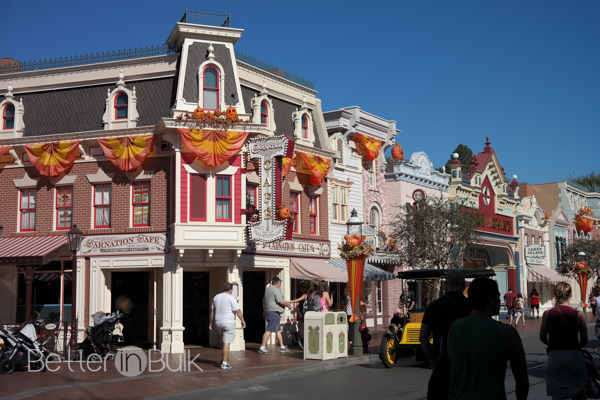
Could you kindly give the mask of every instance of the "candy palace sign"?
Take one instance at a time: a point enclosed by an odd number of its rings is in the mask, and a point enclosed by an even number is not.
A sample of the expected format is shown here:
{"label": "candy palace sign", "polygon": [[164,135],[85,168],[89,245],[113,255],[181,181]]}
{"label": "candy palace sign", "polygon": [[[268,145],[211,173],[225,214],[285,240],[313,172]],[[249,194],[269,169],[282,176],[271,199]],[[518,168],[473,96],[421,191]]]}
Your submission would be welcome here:
{"label": "candy palace sign", "polygon": [[85,256],[97,256],[120,255],[165,253],[166,233],[149,233],[147,234],[109,235],[87,236],[83,238],[81,245],[80,255]]}
{"label": "candy palace sign", "polygon": [[525,247],[525,257],[527,262],[531,264],[541,265],[545,265],[545,247],[541,245],[537,244],[533,244]]}
{"label": "candy palace sign", "polygon": [[309,257],[330,258],[330,243],[328,242],[293,240],[284,240],[278,242],[270,243],[258,242],[252,243],[248,250],[253,253],[259,254],[278,255],[291,255]]}

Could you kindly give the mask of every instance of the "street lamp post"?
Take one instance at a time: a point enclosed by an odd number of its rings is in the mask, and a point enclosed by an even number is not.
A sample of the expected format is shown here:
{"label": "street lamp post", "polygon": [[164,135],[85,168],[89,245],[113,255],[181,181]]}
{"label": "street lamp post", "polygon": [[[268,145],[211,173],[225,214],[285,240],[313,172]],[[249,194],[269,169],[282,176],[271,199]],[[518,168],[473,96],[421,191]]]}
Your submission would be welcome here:
{"label": "street lamp post", "polygon": [[76,307],[77,295],[77,252],[79,251],[83,232],[77,228],[77,225],[73,225],[72,229],[68,231],[67,235],[69,247],[72,253],[72,303],[71,310],[72,316],[71,321],[70,355],[74,360],[77,344],[77,338],[78,334],[77,327]]}
{"label": "street lamp post", "polygon": [[[354,322],[349,322],[350,328],[353,332],[352,345],[350,349],[352,355],[363,355],[363,345],[360,330],[361,320],[359,319]],[[362,238],[362,221],[358,216],[357,211],[353,208],[351,215],[346,224],[347,226],[347,234],[350,236],[357,234]],[[355,310],[353,310],[353,314],[360,315],[360,306],[361,300],[359,297],[356,301]],[[359,277],[355,279],[360,279],[360,283],[362,286],[363,276]]]}

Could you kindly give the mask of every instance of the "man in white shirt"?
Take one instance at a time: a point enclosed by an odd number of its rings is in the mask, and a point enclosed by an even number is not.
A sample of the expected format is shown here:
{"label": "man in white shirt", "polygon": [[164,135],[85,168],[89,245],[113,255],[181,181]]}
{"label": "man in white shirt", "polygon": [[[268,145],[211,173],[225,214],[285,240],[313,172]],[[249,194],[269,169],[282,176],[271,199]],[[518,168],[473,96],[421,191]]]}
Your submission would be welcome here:
{"label": "man in white shirt", "polygon": [[211,309],[211,322],[209,328],[211,331],[214,325],[221,335],[223,340],[221,369],[225,370],[233,368],[228,362],[228,357],[230,348],[230,344],[234,342],[236,333],[235,318],[236,314],[242,322],[242,328],[246,327],[245,321],[236,299],[232,294],[233,285],[230,282],[223,285],[223,292],[214,297]]}

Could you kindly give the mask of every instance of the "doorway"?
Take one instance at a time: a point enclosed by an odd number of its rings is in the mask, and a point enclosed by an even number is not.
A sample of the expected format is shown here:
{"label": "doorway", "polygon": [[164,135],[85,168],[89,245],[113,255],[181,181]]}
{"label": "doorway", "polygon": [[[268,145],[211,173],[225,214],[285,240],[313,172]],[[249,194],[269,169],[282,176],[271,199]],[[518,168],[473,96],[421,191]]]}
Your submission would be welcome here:
{"label": "doorway", "polygon": [[136,272],[112,272],[111,298],[112,310],[114,312],[118,310],[125,314],[120,320],[124,327],[123,335],[125,340],[124,344],[137,346],[143,348],[149,348],[151,345],[149,338],[149,334],[150,326],[149,322],[150,296],[150,273],[147,271]]}
{"label": "doorway", "polygon": [[262,302],[265,290],[266,276],[264,271],[243,271],[243,293],[244,317],[246,321],[250,321],[244,331],[244,338],[246,342],[262,342],[262,337],[265,331],[263,320],[263,307]]}
{"label": "doorway", "polygon": [[209,294],[209,272],[183,272],[184,285],[183,292],[183,322],[185,329],[183,335],[185,345],[205,346],[209,346],[210,301]]}

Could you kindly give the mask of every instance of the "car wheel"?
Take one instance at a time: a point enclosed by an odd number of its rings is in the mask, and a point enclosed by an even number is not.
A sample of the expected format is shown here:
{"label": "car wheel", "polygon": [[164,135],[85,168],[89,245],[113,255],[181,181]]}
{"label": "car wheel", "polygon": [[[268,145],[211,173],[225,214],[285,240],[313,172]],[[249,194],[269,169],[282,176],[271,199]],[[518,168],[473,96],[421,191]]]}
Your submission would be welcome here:
{"label": "car wheel", "polygon": [[395,367],[397,354],[397,345],[395,339],[389,335],[385,335],[381,340],[380,349],[380,357],[383,363],[386,368],[391,368]]}

